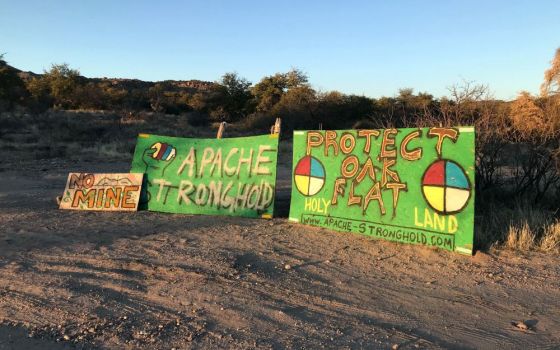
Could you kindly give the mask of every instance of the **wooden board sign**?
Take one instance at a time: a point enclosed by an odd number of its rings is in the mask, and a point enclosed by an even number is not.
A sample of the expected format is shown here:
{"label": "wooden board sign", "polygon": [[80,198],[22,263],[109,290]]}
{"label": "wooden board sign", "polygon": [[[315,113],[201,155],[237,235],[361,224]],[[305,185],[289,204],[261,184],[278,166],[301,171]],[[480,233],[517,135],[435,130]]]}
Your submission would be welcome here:
{"label": "wooden board sign", "polygon": [[475,133],[473,127],[444,128],[443,127],[411,129],[294,131],[293,146],[293,169],[290,220],[295,222],[405,243],[433,246],[465,254],[472,254],[474,225],[475,167]]}
{"label": "wooden board sign", "polygon": [[271,218],[274,210],[278,141],[278,134],[257,136],[219,139],[196,139],[140,134],[137,141],[131,171],[144,173],[145,177],[140,209],[172,213],[218,215]]}
{"label": "wooden board sign", "polygon": [[138,207],[143,177],[141,173],[96,174],[92,173],[70,173],[68,177],[66,187],[59,206],[60,209],[103,211],[136,211]]}

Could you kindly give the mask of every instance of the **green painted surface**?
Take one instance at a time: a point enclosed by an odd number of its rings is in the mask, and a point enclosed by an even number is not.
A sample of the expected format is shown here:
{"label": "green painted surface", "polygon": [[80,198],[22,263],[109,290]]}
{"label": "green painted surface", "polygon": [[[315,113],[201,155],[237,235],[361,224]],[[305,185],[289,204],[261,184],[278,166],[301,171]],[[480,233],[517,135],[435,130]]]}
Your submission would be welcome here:
{"label": "green painted surface", "polygon": [[452,128],[390,129],[380,130],[295,131],[293,145],[293,165],[290,221],[346,232],[353,232],[373,237],[406,243],[429,245],[465,254],[472,254],[474,228],[475,136],[474,127]]}
{"label": "green painted surface", "polygon": [[272,218],[273,213],[276,176],[278,141],[277,135],[268,135],[238,138],[214,139],[192,139],[140,134],[138,138],[132,165],[131,171],[145,173],[143,195],[140,202],[140,209],[173,213],[223,215]]}

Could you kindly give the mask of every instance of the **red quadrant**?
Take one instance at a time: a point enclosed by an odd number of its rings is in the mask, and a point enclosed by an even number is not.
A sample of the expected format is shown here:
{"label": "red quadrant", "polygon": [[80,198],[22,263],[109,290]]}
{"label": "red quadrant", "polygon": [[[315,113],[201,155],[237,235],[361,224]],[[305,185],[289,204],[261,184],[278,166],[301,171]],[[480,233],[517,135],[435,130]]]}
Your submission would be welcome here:
{"label": "red quadrant", "polygon": [[295,172],[296,175],[305,175],[309,176],[310,174],[311,162],[311,158],[312,157],[306,156],[299,161],[296,167]]}
{"label": "red quadrant", "polygon": [[156,158],[157,160],[161,160],[167,148],[167,144],[166,143],[162,143],[160,147],[160,149],[158,153]]}
{"label": "red quadrant", "polygon": [[445,186],[445,161],[442,160],[432,164],[425,174],[423,180],[423,185],[432,185]]}

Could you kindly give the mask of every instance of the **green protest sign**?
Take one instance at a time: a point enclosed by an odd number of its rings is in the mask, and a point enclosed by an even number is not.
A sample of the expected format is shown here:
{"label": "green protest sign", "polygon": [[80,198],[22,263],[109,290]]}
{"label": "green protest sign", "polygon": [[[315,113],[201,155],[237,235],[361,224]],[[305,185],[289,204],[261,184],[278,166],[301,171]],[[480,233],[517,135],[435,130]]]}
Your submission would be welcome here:
{"label": "green protest sign", "polygon": [[134,172],[144,173],[144,185],[140,208],[156,211],[175,213],[223,215],[271,218],[273,214],[275,189],[278,142],[278,134],[249,137],[220,139],[193,139],[140,134],[138,138],[131,168]]}
{"label": "green protest sign", "polygon": [[294,131],[293,152],[293,169],[290,220],[295,222],[400,242],[433,246],[465,254],[472,254],[474,225],[474,159],[475,136],[474,127],[448,128],[435,127],[414,129]]}

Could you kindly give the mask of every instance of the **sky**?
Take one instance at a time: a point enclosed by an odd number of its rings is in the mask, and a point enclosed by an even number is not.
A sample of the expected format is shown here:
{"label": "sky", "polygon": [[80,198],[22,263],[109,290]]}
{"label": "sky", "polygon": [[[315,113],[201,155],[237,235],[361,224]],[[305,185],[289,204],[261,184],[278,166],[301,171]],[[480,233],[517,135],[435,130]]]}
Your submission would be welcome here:
{"label": "sky", "polygon": [[400,88],[413,88],[415,92],[427,92],[437,97],[447,96],[449,86],[466,81],[488,85],[496,98],[513,99],[522,89],[536,94],[555,51],[560,45],[560,1],[473,0],[417,1],[313,1],[242,1],[99,1],[50,1],[0,0],[0,52],[8,63],[20,69],[40,73],[54,63],[67,63],[87,77],[121,77],[154,81],[195,79],[218,81],[225,72],[234,72],[254,83],[265,76],[298,68],[307,74],[314,88],[321,91],[333,90],[372,97],[395,96]]}

